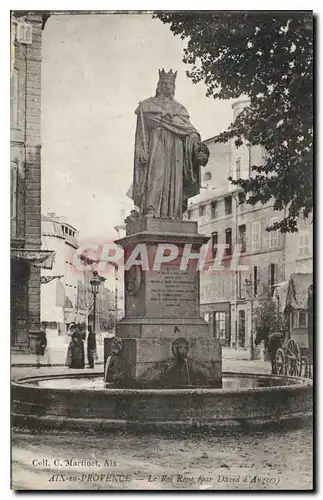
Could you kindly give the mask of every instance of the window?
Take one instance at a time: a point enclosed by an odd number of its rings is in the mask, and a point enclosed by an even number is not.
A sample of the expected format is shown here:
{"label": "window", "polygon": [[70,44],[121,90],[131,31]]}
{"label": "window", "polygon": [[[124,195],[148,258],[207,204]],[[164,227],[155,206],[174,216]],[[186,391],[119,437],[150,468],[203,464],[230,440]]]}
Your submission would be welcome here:
{"label": "window", "polygon": [[253,266],[253,292],[254,296],[257,296],[258,288],[258,268],[257,266]]}
{"label": "window", "polygon": [[306,311],[300,310],[299,313],[299,327],[304,328],[308,327],[307,326],[307,316]]}
{"label": "window", "polygon": [[311,252],[310,249],[310,237],[309,232],[300,232],[298,242],[298,256],[301,257],[305,257],[309,256]]}
{"label": "window", "polygon": [[239,243],[241,246],[241,252],[246,252],[246,225],[242,225],[240,226],[239,227]]}
{"label": "window", "polygon": [[238,273],[238,298],[240,299],[245,298],[245,275],[240,270]]}
{"label": "window", "polygon": [[204,319],[208,324],[210,321],[210,313],[205,313],[204,315]]}
{"label": "window", "polygon": [[245,311],[240,309],[239,314],[238,334],[239,338],[239,347],[245,347]]}
{"label": "window", "polygon": [[269,284],[268,282],[271,291],[271,295],[273,295],[274,291],[274,286],[277,282],[278,266],[277,264],[273,263],[269,265]]}
{"label": "window", "polygon": [[210,172],[206,172],[203,177],[203,181],[206,182],[211,180],[212,178],[212,176]]}
{"label": "window", "polygon": [[17,69],[14,69],[12,74],[11,89],[11,123],[12,127],[18,127],[18,116],[19,90],[19,73]]}
{"label": "window", "polygon": [[211,236],[212,253],[212,257],[214,260],[217,254],[218,236],[218,232],[213,232]]}
{"label": "window", "polygon": [[25,176],[24,165],[17,161],[15,164],[16,178],[15,183],[15,195],[16,199],[12,201],[15,205],[16,213],[15,231],[16,229],[16,237],[23,238],[25,235]]}
{"label": "window", "polygon": [[260,221],[256,221],[252,223],[252,251],[256,251],[260,250],[261,247],[260,240],[261,222]]}
{"label": "window", "polygon": [[203,216],[205,213],[205,205],[201,205],[199,208],[199,216]]}
{"label": "window", "polygon": [[11,237],[17,236],[16,235],[17,212],[17,174],[18,166],[16,162],[11,162],[10,189],[10,201],[11,223]]}
{"label": "window", "polygon": [[292,327],[297,328],[298,328],[298,311],[293,311],[292,314]]}
{"label": "window", "polygon": [[236,175],[236,179],[240,179],[241,175],[241,159],[239,159],[241,158],[237,159],[235,163]]}
{"label": "window", "polygon": [[216,312],[215,315],[215,329],[216,337],[217,339],[225,341],[226,335],[226,313],[224,312]]}
{"label": "window", "polygon": [[191,210],[187,210],[187,219],[190,220],[191,220],[192,213]]}
{"label": "window", "polygon": [[13,44],[16,40],[17,32],[17,21],[13,18],[12,17],[11,30],[11,41]]}
{"label": "window", "polygon": [[[269,247],[272,248],[277,247],[279,244],[279,231],[277,230],[273,231],[270,231],[269,234]],[[276,218],[271,218],[269,222],[270,227],[271,226],[276,222],[278,222],[278,219]]]}
{"label": "window", "polygon": [[230,196],[225,198],[224,197],[225,209],[225,215],[228,215],[232,213],[232,197]]}
{"label": "window", "polygon": [[238,195],[239,203],[240,205],[245,203],[246,199],[246,197],[245,192],[239,192]]}
{"label": "window", "polygon": [[217,201],[213,201],[211,204],[211,218],[217,218],[218,216],[218,203]]}
{"label": "window", "polygon": [[19,43],[28,44],[32,44],[32,26],[29,24],[25,22],[18,22],[17,25],[17,32],[16,36]]}
{"label": "window", "polygon": [[228,255],[232,255],[232,232],[231,228],[225,230],[225,244],[228,245],[228,246],[225,251],[225,254]]}

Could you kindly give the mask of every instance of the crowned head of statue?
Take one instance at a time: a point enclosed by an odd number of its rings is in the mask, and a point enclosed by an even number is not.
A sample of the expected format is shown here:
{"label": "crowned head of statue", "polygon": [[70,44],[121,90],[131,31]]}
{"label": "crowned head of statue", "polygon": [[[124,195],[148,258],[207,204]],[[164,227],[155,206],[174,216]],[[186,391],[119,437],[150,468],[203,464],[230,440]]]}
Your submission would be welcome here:
{"label": "crowned head of statue", "polygon": [[171,69],[168,73],[163,69],[159,71],[159,80],[157,86],[156,93],[156,97],[161,96],[169,98],[173,98],[174,97],[175,89],[175,80],[177,75],[177,71],[173,72]]}

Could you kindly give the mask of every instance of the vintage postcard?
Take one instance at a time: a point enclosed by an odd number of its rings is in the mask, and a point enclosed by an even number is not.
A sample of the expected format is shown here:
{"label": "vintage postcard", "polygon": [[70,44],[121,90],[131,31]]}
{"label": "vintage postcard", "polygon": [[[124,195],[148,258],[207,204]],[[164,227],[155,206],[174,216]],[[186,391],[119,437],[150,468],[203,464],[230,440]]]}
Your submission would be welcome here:
{"label": "vintage postcard", "polygon": [[11,486],[13,490],[39,490],[308,491],[313,489],[313,150],[313,13],[309,11],[67,11],[15,10],[10,12],[11,36],[10,96],[11,292]]}

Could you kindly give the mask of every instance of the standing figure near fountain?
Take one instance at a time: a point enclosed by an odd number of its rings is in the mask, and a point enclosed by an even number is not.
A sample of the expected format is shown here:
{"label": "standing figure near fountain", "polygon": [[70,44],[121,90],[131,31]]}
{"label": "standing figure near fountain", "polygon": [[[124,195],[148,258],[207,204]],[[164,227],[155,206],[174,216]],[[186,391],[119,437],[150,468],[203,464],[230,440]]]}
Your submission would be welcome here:
{"label": "standing figure near fountain", "polygon": [[84,353],[83,334],[76,328],[72,335],[72,338],[69,344],[68,349],[66,365],[71,368],[78,369],[84,369],[85,365]]}
{"label": "standing figure near fountain", "polygon": [[181,219],[183,213],[187,208],[187,199],[199,193],[200,187],[200,165],[206,166],[209,156],[209,151],[206,145],[202,143],[199,133],[190,122],[188,112],[181,104],[174,100],[176,72],[165,73],[164,69],[159,72],[159,81],[157,86],[156,95],[141,102],[135,113],[138,115],[135,142],[134,173],[132,195],[134,203],[139,209],[141,214],[150,217],[176,219]]}
{"label": "standing figure near fountain", "polygon": [[96,341],[95,334],[92,328],[89,324],[88,328],[87,347],[88,368],[94,368],[94,358],[96,350]]}
{"label": "standing figure near fountain", "polygon": [[44,356],[46,348],[47,348],[47,340],[45,328],[40,331],[40,333],[36,343],[36,350],[37,364],[37,368],[41,367],[40,366],[40,356]]}

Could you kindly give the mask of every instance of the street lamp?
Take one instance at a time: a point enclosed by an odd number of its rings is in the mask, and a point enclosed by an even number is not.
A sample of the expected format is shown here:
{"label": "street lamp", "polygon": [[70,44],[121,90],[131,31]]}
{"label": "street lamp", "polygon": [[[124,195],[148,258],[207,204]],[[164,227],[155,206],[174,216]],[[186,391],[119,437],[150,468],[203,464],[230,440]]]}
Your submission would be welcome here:
{"label": "street lamp", "polygon": [[96,330],[96,299],[97,295],[99,292],[99,287],[101,283],[101,280],[96,270],[95,272],[94,270],[92,279],[90,281],[91,289],[93,296],[94,300],[93,305],[93,332],[95,336]]}

